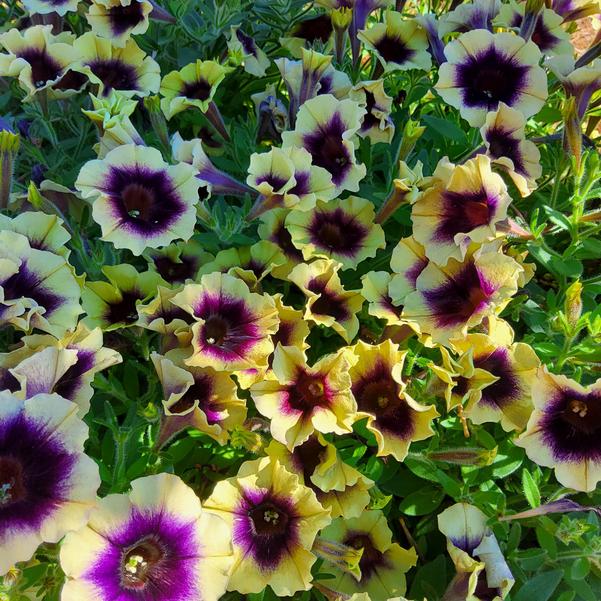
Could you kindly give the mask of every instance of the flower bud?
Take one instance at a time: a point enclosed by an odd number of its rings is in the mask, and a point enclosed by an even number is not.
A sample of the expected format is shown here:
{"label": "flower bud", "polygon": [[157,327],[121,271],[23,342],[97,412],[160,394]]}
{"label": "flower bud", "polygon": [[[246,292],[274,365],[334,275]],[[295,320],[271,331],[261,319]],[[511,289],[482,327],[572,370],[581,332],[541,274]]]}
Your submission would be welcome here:
{"label": "flower bud", "polygon": [[448,448],[430,452],[426,455],[430,460],[466,466],[489,466],[494,460],[497,453],[497,447],[491,450],[482,448],[472,447],[460,447],[458,448]]}
{"label": "flower bud", "polygon": [[0,209],[7,208],[12,188],[14,167],[14,162],[18,152],[20,144],[20,135],[14,133],[8,128],[0,130]]}
{"label": "flower bud", "polygon": [[583,305],[581,295],[583,287],[581,281],[576,281],[567,288],[564,306],[565,313],[568,324],[573,328],[575,327],[582,313]]}
{"label": "flower bud", "polygon": [[361,578],[361,573],[359,563],[363,554],[363,548],[357,549],[335,541],[332,541],[317,537],[312,550],[316,556],[329,562],[344,572],[349,574],[358,580]]}

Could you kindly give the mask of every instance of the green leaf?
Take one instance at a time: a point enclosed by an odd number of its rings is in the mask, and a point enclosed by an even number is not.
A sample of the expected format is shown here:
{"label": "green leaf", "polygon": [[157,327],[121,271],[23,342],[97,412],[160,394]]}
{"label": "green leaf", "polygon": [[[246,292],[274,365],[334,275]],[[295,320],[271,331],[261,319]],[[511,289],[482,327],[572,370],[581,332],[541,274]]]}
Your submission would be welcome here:
{"label": "green leaf", "polygon": [[513,598],[513,601],[548,601],[562,579],[564,574],[562,570],[556,570],[545,572],[533,578],[524,584]]}
{"label": "green leaf", "polygon": [[432,487],[426,487],[416,492],[412,493],[403,500],[399,506],[400,511],[408,515],[414,516],[425,515],[433,512],[441,503],[445,494],[441,491]]}
{"label": "green leaf", "polygon": [[524,494],[530,506],[533,508],[540,506],[541,502],[541,497],[539,489],[531,474],[527,469],[523,469],[522,474],[522,485]]}
{"label": "green leaf", "polygon": [[432,115],[423,115],[421,119],[429,128],[427,132],[438,137],[448,138],[449,139],[458,142],[465,142],[467,137],[464,131],[457,124],[452,121],[439,118]]}
{"label": "green leaf", "polygon": [[588,576],[590,569],[590,563],[588,559],[583,557],[574,561],[570,569],[570,577],[575,580],[582,580]]}

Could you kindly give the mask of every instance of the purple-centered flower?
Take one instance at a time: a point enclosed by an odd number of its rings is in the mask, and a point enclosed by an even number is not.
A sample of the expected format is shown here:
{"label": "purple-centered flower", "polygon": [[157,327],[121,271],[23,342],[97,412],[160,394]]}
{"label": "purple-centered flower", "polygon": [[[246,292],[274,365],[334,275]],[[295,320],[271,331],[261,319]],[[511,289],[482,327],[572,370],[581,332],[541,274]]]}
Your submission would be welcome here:
{"label": "purple-centered flower", "polygon": [[532,393],[535,408],[530,418],[526,431],[515,441],[517,445],[524,447],[529,458],[540,465],[554,468],[557,480],[564,486],[581,491],[593,491],[601,478],[601,379],[586,387],[566,377],[549,373],[545,366],[538,370]]}
{"label": "purple-centered flower", "polygon": [[84,599],[118,599],[122,601],[217,601],[225,591],[232,555],[226,523],[201,509],[200,501],[189,487],[175,475],[161,474],[132,481],[132,490],[129,495],[110,495],[99,501],[91,513],[87,526],[67,536],[61,548],[60,558],[61,566],[68,578],[62,593],[62,601],[80,601]]}
{"label": "purple-centered flower", "polygon": [[330,522],[329,512],[324,509],[317,500],[313,491],[299,482],[298,476],[287,471],[280,463],[268,458],[243,463],[236,477],[219,482],[203,507],[225,519],[229,525],[234,548],[234,566],[227,589],[247,593],[260,592],[269,584],[277,596],[287,596],[301,590],[308,590],[311,586],[311,567],[317,559],[310,551],[318,531]]}
{"label": "purple-centered flower", "polygon": [[85,455],[83,448],[89,429],[77,416],[77,406],[57,395],[38,395],[24,402],[8,392],[0,392],[0,574],[5,574],[15,563],[30,559],[41,542],[56,543],[69,531],[79,528],[86,520],[100,484],[98,469],[94,461]]}

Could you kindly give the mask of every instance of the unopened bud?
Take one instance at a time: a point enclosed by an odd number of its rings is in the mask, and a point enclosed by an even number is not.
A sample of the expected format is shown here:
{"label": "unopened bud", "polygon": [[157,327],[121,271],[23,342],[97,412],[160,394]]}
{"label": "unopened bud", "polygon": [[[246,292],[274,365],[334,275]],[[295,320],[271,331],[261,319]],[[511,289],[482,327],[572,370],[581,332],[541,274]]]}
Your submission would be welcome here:
{"label": "unopened bud", "polygon": [[266,446],[265,441],[261,435],[257,432],[250,431],[242,426],[236,426],[232,431],[230,435],[230,445],[234,448],[239,449],[243,449],[256,454],[261,452]]}
{"label": "unopened bud", "polygon": [[14,164],[20,145],[20,136],[9,129],[2,129],[0,132],[0,210],[8,207],[13,181]]}
{"label": "unopened bud", "polygon": [[327,561],[335,566],[342,571],[351,575],[356,579],[360,581],[361,575],[360,567],[359,565],[364,549],[362,548],[357,549],[339,542],[327,540],[317,536],[312,551],[316,556]]}
{"label": "unopened bud", "polygon": [[577,323],[582,313],[583,305],[581,295],[583,287],[581,281],[576,281],[567,288],[564,309],[568,324],[573,328]]}
{"label": "unopened bud", "polygon": [[340,31],[344,31],[350,26],[352,19],[352,9],[347,7],[343,7],[332,10],[331,15],[331,22],[334,29]]}
{"label": "unopened bud", "polygon": [[466,466],[489,466],[494,460],[497,453],[497,447],[491,450],[477,447],[461,447],[457,448],[449,448],[427,453],[427,456],[430,460]]}
{"label": "unopened bud", "polygon": [[576,170],[579,171],[581,162],[582,148],[582,136],[581,125],[577,110],[576,99],[573,97],[568,97],[565,102],[563,111],[564,129],[564,136],[563,141],[565,150],[573,156],[576,164]]}

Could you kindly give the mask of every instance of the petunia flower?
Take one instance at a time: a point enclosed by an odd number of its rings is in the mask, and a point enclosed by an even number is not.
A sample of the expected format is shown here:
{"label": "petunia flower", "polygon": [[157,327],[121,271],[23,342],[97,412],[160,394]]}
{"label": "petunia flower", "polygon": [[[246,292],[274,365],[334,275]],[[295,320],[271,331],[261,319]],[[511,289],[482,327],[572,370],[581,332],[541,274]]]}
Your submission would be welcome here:
{"label": "petunia flower", "polygon": [[375,435],[378,446],[378,456],[393,455],[397,461],[403,461],[412,442],[426,439],[434,434],[431,425],[433,418],[440,416],[433,405],[423,406],[412,399],[406,392],[406,384],[401,377],[406,351],[401,351],[390,339],[380,344],[373,346],[360,341],[347,351],[355,358],[349,372],[352,382],[351,389],[357,403],[357,420],[367,418],[367,428]]}
{"label": "petunia flower", "polygon": [[384,22],[375,24],[370,28],[358,32],[358,37],[369,48],[375,52],[385,72],[397,70],[406,70],[417,69],[429,71],[431,67],[431,57],[427,50],[428,46],[428,39],[425,31],[416,19],[405,19],[401,13],[394,11],[387,11],[384,15]]}
{"label": "petunia flower", "polygon": [[392,106],[393,98],[385,93],[383,80],[379,79],[377,80],[360,82],[354,86],[349,95],[349,98],[365,106],[367,112],[363,118],[362,124],[358,134],[360,137],[369,138],[372,144],[381,142],[390,144],[395,132],[395,126],[390,116]]}
{"label": "petunia flower", "polygon": [[601,87],[601,59],[598,59],[585,66],[575,69],[564,76],[561,72],[555,71],[563,86],[567,94],[575,99],[578,119],[583,119],[592,97]]}
{"label": "petunia flower", "polygon": [[86,282],[82,295],[83,306],[87,316],[83,321],[89,328],[100,327],[105,331],[109,331],[135,325],[139,318],[137,309],[137,305],[143,300],[156,294],[158,286],[162,281],[156,272],[148,271],[140,273],[132,265],[126,264],[111,266],[104,266],[101,271],[108,281],[92,281]]}
{"label": "petunia flower", "polygon": [[511,201],[507,188],[501,177],[492,171],[490,159],[484,155],[478,155],[464,164],[455,166],[449,163],[445,169],[446,173],[422,194],[418,198],[412,206],[413,237],[424,247],[426,256],[432,261],[443,267],[451,258],[462,261],[471,243],[481,243],[494,240],[498,235],[496,225],[507,217],[507,209]]}
{"label": "petunia flower", "polygon": [[220,170],[213,164],[203,148],[202,140],[197,138],[192,140],[184,140],[177,131],[171,138],[172,151],[174,160],[192,165],[196,171],[196,177],[205,189],[201,193],[209,197],[214,193],[220,195],[244,196],[248,194],[255,194],[254,190],[228,174]]}
{"label": "petunia flower", "polygon": [[300,348],[278,344],[275,351],[272,368],[263,381],[256,383],[249,389],[258,411],[270,420],[270,428],[272,436],[291,450],[304,442],[315,432],[343,434],[350,432],[356,409],[356,404],[350,392],[350,379],[348,373],[352,358],[345,355],[342,351],[323,357],[315,365],[309,366],[304,352]]}
{"label": "petunia flower", "polygon": [[536,187],[536,181],[542,174],[542,167],[540,163],[540,153],[535,143],[525,138],[525,126],[526,120],[521,112],[511,108],[501,101],[498,110],[487,114],[485,123],[480,130],[488,155],[494,162],[505,168],[522,196],[528,196]]}
{"label": "petunia flower", "polygon": [[515,581],[491,529],[486,525],[488,518],[479,508],[465,503],[457,503],[438,514],[438,527],[447,539],[447,550],[455,566],[457,573],[445,593],[445,598],[451,601],[462,601],[466,599],[473,601],[500,601],[506,597]]}
{"label": "petunia flower", "polygon": [[256,290],[264,278],[271,274],[273,270],[285,264],[286,258],[278,247],[266,240],[261,240],[251,246],[229,248],[219,252],[212,261],[208,262],[199,269],[198,275],[209,274],[213,272],[229,273],[243,280],[251,290]]}
{"label": "petunia flower", "polygon": [[444,48],[447,62],[442,64],[439,70],[439,78],[435,88],[445,102],[459,109],[461,115],[470,125],[478,127],[484,124],[487,112],[498,110],[500,101],[521,112],[526,117],[532,116],[542,108],[547,97],[547,79],[545,71],[538,65],[541,58],[540,49],[531,41],[527,42],[518,36],[507,32],[493,34],[483,28],[462,34]]}
{"label": "petunia flower", "polygon": [[280,462],[290,472],[298,475],[302,483],[312,489],[325,509],[330,509],[332,518],[341,517],[347,519],[360,516],[370,502],[369,490],[374,483],[342,460],[333,444],[328,442],[321,434],[314,434],[308,440],[291,451],[284,445],[272,439],[266,451],[269,457]]}
{"label": "petunia flower", "polygon": [[78,6],[79,0],[24,0],[23,4],[26,10],[31,14],[37,14],[44,15],[53,13],[57,13],[59,16],[63,16],[68,12],[76,12]]}
{"label": "petunia flower", "polygon": [[5,215],[0,215],[0,230],[10,230],[22,235],[28,239],[30,247],[42,251],[46,251],[69,258],[70,250],[65,244],[72,239],[63,222],[57,215],[52,215],[36,211],[24,211],[11,218]]}
{"label": "petunia flower", "polygon": [[493,20],[498,14],[501,7],[500,0],[475,0],[472,2],[458,5],[457,7],[441,16],[438,30],[441,38],[449,33],[462,33],[477,29],[485,29],[493,32]]}
{"label": "petunia flower", "polygon": [[[537,45],[543,55],[548,56],[559,56],[563,55],[567,58],[572,59],[574,53],[574,49],[570,40],[570,36],[562,26],[563,18],[552,9],[543,7],[539,13],[530,39]],[[526,9],[526,3],[518,3],[513,0],[509,3],[501,5],[498,15],[493,22],[497,26],[511,28],[519,33],[523,22]]]}
{"label": "petunia flower", "polygon": [[31,246],[27,237],[14,231],[4,230],[0,232],[0,325],[10,324],[24,331],[28,331],[34,327],[58,337],[75,328],[78,317],[82,312],[80,302],[82,279],[76,275],[73,269],[63,256],[44,250],[40,250]]}
{"label": "petunia flower", "polygon": [[305,308],[305,318],[322,325],[332,328],[349,343],[359,331],[359,324],[357,315],[363,304],[364,300],[359,291],[348,291],[342,286],[338,272],[343,265],[328,259],[318,259],[309,264],[302,263],[293,268],[288,277],[289,281],[297,285],[307,297]]}
{"label": "petunia flower", "polygon": [[371,271],[361,276],[362,287],[361,294],[368,303],[368,313],[373,316],[386,321],[388,325],[402,325],[407,322],[401,319],[402,306],[395,306],[389,293],[389,287],[394,275],[386,271]]}
{"label": "petunia flower", "polygon": [[273,275],[279,278],[286,279],[291,270],[298,264],[303,262],[303,256],[301,251],[294,246],[290,233],[285,226],[286,219],[290,210],[277,208],[272,209],[261,215],[260,220],[261,222],[258,228],[258,234],[261,240],[270,242],[279,248],[287,259],[287,263],[273,270]]}
{"label": "petunia flower", "polygon": [[115,47],[124,47],[131,36],[145,33],[149,26],[149,16],[153,9],[153,4],[147,0],[93,0],[86,14],[86,18],[93,32],[100,37],[110,40]]}
{"label": "petunia flower", "polygon": [[388,290],[389,295],[394,307],[401,307],[406,297],[412,292],[416,291],[416,280],[428,264],[424,247],[416,241],[414,237],[410,236],[399,241],[393,250],[391,258],[390,267],[392,272]]}
{"label": "petunia flower", "polygon": [[101,160],[88,161],[81,169],[75,185],[84,198],[92,199],[92,217],[101,227],[104,240],[111,242],[118,248],[126,248],[139,256],[147,247],[154,248],[166,245],[176,239],[190,240],[195,228],[199,184],[192,166],[182,163],[172,166],[165,163],[160,152],[156,149],[134,145],[124,145],[111,151]]}
{"label": "petunia flower", "polygon": [[355,549],[364,549],[359,564],[361,575],[358,581],[352,575],[332,566],[328,566],[328,571],[336,577],[332,580],[327,582],[327,586],[337,592],[349,596],[359,592],[367,593],[372,601],[384,601],[404,594],[406,590],[406,574],[417,562],[417,554],[414,548],[404,549],[398,544],[392,542],[392,534],[384,514],[380,511],[365,511],[360,517],[348,519],[338,518],[328,527],[324,529],[321,535],[323,539],[340,543]]}
{"label": "petunia flower", "polygon": [[98,328],[91,330],[80,322],[75,331],[67,333],[60,339],[53,336],[36,334],[23,337],[21,346],[4,355],[0,354],[0,390],[5,386],[21,398],[30,398],[40,393],[55,393],[77,404],[80,417],[88,412],[93,393],[92,384],[95,374],[122,361],[121,355],[112,349],[103,347],[102,331]]}
{"label": "petunia flower", "polygon": [[243,463],[236,477],[218,482],[212,494],[204,503],[205,508],[226,520],[229,526],[234,549],[234,563],[227,588],[244,594],[261,592],[267,585],[271,587],[277,596],[288,596],[311,587],[311,568],[317,558],[310,551],[318,531],[330,523],[329,511],[324,509],[317,500],[313,491],[299,483],[299,477],[287,471],[279,462],[265,458]]}
{"label": "petunia flower", "polygon": [[281,45],[290,52],[290,54],[296,58],[300,58],[302,49],[306,47],[311,47],[316,41],[327,47],[333,32],[333,28],[330,15],[322,13],[311,13],[309,17],[296,22],[287,35],[279,39]]}
{"label": "petunia flower", "polygon": [[142,51],[133,39],[129,39],[123,47],[115,47],[110,40],[102,38],[90,31],[79,37],[73,44],[73,49],[79,56],[79,62],[73,69],[85,74],[92,83],[98,85],[99,95],[108,96],[112,90],[116,90],[127,96],[145,96],[158,91],[160,83],[160,68],[157,62]]}
{"label": "petunia flower", "polygon": [[514,343],[514,333],[508,324],[498,319],[489,318],[488,323],[489,334],[479,333],[468,334],[466,338],[452,343],[459,356],[453,358],[445,348],[440,348],[443,362],[442,366],[432,366],[434,373],[440,374],[447,382],[445,394],[448,409],[465,404],[464,415],[474,423],[500,422],[505,430],[521,430],[525,428],[533,408],[531,394],[532,387],[540,361],[534,351],[528,344],[520,342]]}
{"label": "petunia flower", "polygon": [[229,70],[213,60],[202,61],[198,60],[187,65],[178,71],[173,71],[164,76],[161,83],[160,92],[163,97],[161,101],[161,107],[167,119],[171,119],[176,114],[190,107],[196,107],[204,113],[208,110],[216,90],[225,77]]}
{"label": "petunia flower", "polygon": [[36,93],[47,90],[54,96],[60,96],[62,91],[81,88],[86,79],[80,78],[70,70],[79,60],[79,53],[72,45],[74,35],[66,33],[52,35],[52,25],[36,25],[21,31],[14,28],[0,35],[0,47],[6,48],[7,54],[0,54],[0,75],[18,78],[19,84],[27,93],[24,101],[30,101]]}
{"label": "petunia flower", "polygon": [[271,61],[262,49],[258,46],[253,38],[241,30],[239,26],[232,26],[230,32],[227,44],[229,53],[235,56],[241,56],[244,69],[248,73],[257,77],[264,77],[266,70],[270,65]]}
{"label": "petunia flower", "polygon": [[193,428],[206,434],[221,444],[225,444],[232,429],[237,426],[241,426],[246,418],[246,403],[237,396],[237,386],[228,373],[214,371],[211,367],[186,367],[184,361],[187,351],[172,351],[165,356],[152,352],[151,358],[163,389],[163,405],[164,413],[159,436],[159,444],[163,444],[184,429]]}
{"label": "petunia flower", "polygon": [[479,324],[485,316],[498,314],[507,304],[518,288],[518,280],[524,269],[512,258],[502,253],[497,243],[489,243],[475,250],[469,250],[463,263],[451,258],[445,267],[441,267],[430,261],[416,279],[416,290],[404,297],[402,317],[415,321],[423,333],[430,334],[433,342],[448,345],[450,339],[458,338],[466,335],[468,329]]}
{"label": "petunia flower", "polygon": [[241,280],[231,275],[217,272],[202,276],[197,284],[187,284],[180,293],[173,298],[172,302],[193,316],[192,337],[193,355],[185,361],[186,365],[196,367],[212,367],[217,370],[235,371],[265,366],[273,348],[270,336],[277,331],[278,323],[277,311],[274,300],[269,296],[250,292],[248,286]]}
{"label": "petunia flower", "polygon": [[42,542],[57,543],[67,532],[80,528],[84,523],[95,500],[100,480],[97,464],[84,453],[84,443],[88,434],[88,427],[77,416],[77,406],[57,395],[40,394],[24,401],[7,392],[0,392],[0,574],[5,575],[14,563],[29,560]]}
{"label": "petunia flower", "polygon": [[232,550],[226,524],[203,509],[194,492],[177,476],[164,473],[133,480],[130,494],[112,494],[100,500],[91,513],[87,525],[66,537],[61,547],[60,562],[67,579],[62,592],[62,601],[113,599],[148,601],[217,601],[225,591],[232,562]]}
{"label": "petunia flower", "polygon": [[175,242],[161,249],[148,252],[146,256],[150,269],[157,272],[167,285],[176,286],[195,279],[201,266],[205,265],[214,259],[213,255],[205,250],[204,246],[196,240],[192,239],[185,242]]}
{"label": "petunia flower", "polygon": [[586,387],[564,376],[549,373],[546,367],[541,367],[533,384],[532,395],[534,409],[525,432],[514,442],[519,446],[523,447],[531,460],[540,465],[554,469],[556,478],[563,486],[577,490],[589,492],[594,491],[601,478],[601,463],[599,449],[599,435],[601,431],[601,379]]}
{"label": "petunia flower", "polygon": [[351,269],[367,258],[375,256],[377,250],[385,247],[384,232],[380,225],[374,223],[375,214],[373,204],[365,199],[354,196],[350,196],[342,200],[318,201],[315,209],[310,212],[294,210],[289,213],[286,219],[286,227],[290,233],[292,242],[303,254],[305,261],[317,257],[329,258],[342,264],[342,269]]}
{"label": "petunia flower", "polygon": [[365,109],[351,100],[338,100],[330,93],[306,101],[299,110],[294,131],[282,133],[283,146],[304,148],[311,154],[313,165],[323,168],[330,173],[338,194],[343,190],[358,191],[359,181],[365,177],[366,171],[365,165],[356,163],[354,142],[350,141],[360,128]]}

